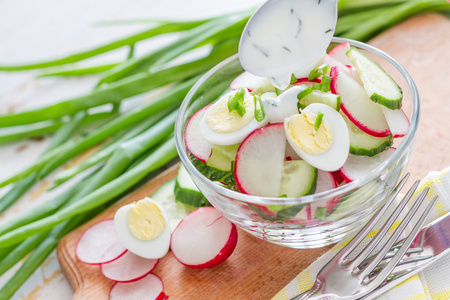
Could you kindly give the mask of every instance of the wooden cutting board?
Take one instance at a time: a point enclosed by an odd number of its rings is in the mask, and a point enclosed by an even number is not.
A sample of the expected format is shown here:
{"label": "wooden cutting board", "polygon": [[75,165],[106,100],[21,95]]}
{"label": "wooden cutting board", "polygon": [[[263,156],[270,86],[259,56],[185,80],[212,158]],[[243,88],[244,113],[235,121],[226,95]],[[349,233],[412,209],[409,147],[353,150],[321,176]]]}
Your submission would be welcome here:
{"label": "wooden cutting board", "polygon": [[[417,84],[421,96],[422,106],[422,116],[415,148],[407,169],[412,173],[411,179],[421,178],[432,170],[439,170],[450,165],[450,157],[447,153],[450,146],[450,126],[448,120],[450,116],[450,85],[447,80],[450,76],[450,20],[434,13],[417,17],[403,23],[378,37],[369,43],[388,53],[405,66]],[[295,250],[267,243],[239,230],[239,239],[235,252],[225,263],[214,268],[201,270],[190,269],[178,263],[170,252],[160,262],[154,271],[163,279],[165,293],[172,299],[269,299],[306,267],[331,247],[309,250]],[[176,170],[172,168],[141,187],[88,223],[72,232],[62,239],[58,246],[58,258],[62,268],[74,290],[74,299],[107,299],[109,290],[113,282],[102,277],[98,266],[88,266],[77,261],[74,254],[75,244],[82,232],[93,223],[113,216],[119,206],[149,196],[165,181],[175,176]]]}

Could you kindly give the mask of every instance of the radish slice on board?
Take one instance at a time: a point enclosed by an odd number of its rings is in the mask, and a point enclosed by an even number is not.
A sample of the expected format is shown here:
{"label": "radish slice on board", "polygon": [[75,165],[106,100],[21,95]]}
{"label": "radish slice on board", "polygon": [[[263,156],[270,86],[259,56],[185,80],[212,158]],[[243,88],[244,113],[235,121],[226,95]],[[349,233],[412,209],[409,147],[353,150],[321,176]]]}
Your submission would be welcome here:
{"label": "radish slice on board", "polygon": [[278,197],[279,194],[285,156],[285,149],[286,141],[283,123],[276,123],[267,125],[252,132],[242,143],[239,148],[236,156],[235,169],[235,177],[238,188],[243,193],[254,195],[272,197]]}
{"label": "radish slice on board", "polygon": [[114,300],[122,300],[120,299],[129,300],[131,299],[136,300],[155,300],[164,299],[163,290],[163,284],[161,278],[155,274],[151,273],[137,281],[125,283],[119,282],[115,283],[110,290],[109,299]]}
{"label": "radish slice on board", "polygon": [[403,111],[400,109],[393,110],[383,106],[381,106],[381,108],[385,116],[387,122],[389,126],[391,132],[394,138],[398,138],[403,137],[405,136],[408,130],[410,124],[408,119]]}
{"label": "radish slice on board", "polygon": [[350,44],[346,42],[347,43],[342,43],[334,47],[328,54],[330,56],[344,65],[348,65],[352,66],[352,65],[349,59],[346,54],[350,49]]}
{"label": "radish slice on board", "polygon": [[109,279],[118,282],[129,282],[136,281],[142,278],[151,272],[156,266],[159,260],[155,259],[147,259],[136,255],[129,251],[127,251],[124,255],[117,259],[109,263],[103,264],[100,266],[102,274]]}
{"label": "radish slice on board", "polygon": [[213,144],[204,139],[200,129],[200,124],[204,116],[212,104],[206,106],[197,112],[191,117],[186,126],[185,134],[184,138],[186,146],[191,153],[197,158],[203,162],[205,162],[211,156]]}
{"label": "radish slice on board", "polygon": [[340,170],[341,173],[347,182],[350,182],[358,178],[362,177],[377,167],[389,157],[396,150],[392,147],[372,157],[365,156],[361,156],[349,154],[347,161],[344,165]]}
{"label": "radish slice on board", "polygon": [[[364,88],[344,72],[339,72],[336,67],[333,67],[331,71],[332,75],[332,82],[330,87],[333,93],[338,93],[341,97],[341,108],[345,115],[362,131],[370,135],[378,137],[385,137],[391,135],[391,133],[385,117],[380,105],[371,101]],[[333,78],[337,79],[333,83]]]}
{"label": "radish slice on board", "polygon": [[178,261],[186,266],[193,268],[206,268],[213,267],[222,263],[231,255],[234,250],[237,243],[237,231],[236,226],[227,219],[218,211],[212,207],[201,207],[192,212],[182,220],[172,234],[171,245],[171,250],[174,256]]}
{"label": "radish slice on board", "polygon": [[87,264],[101,264],[113,261],[124,255],[127,250],[120,242],[117,238],[114,229],[114,223],[113,219],[108,219],[99,222],[93,225],[84,231],[77,243],[75,251],[77,258],[81,261]]}

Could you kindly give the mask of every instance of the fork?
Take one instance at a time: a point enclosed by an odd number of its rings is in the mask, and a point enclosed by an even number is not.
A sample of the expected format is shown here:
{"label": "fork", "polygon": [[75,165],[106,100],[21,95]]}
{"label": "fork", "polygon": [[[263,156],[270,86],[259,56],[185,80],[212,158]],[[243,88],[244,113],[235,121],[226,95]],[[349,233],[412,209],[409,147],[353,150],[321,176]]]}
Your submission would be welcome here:
{"label": "fork", "polygon": [[[420,181],[416,181],[375,236],[363,250],[352,259],[348,258],[373,229],[395,199],[409,177],[407,173],[389,196],[386,202],[352,240],[336,254],[337,255],[321,269],[311,289],[291,299],[291,300],[310,299],[355,299],[363,297],[373,291],[395,273],[395,268],[402,264],[402,259],[410,247],[438,198],[436,195],[420,216],[417,222],[409,234],[396,249],[395,254],[389,256],[388,262],[386,262],[386,256],[417,212],[427,195],[429,187],[422,191],[412,207],[392,235],[384,241],[386,234],[398,217],[418,187]],[[402,270],[406,270],[403,265],[414,261],[410,259],[403,263]],[[374,251],[378,247],[380,251]]]}

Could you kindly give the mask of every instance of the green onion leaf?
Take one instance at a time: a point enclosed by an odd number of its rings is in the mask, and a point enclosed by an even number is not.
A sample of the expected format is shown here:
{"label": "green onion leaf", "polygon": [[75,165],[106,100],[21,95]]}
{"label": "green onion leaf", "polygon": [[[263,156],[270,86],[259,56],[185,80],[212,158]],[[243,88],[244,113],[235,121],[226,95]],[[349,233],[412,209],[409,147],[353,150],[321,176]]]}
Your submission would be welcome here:
{"label": "green onion leaf", "polygon": [[321,112],[320,111],[317,115],[314,127],[315,131],[318,131],[322,122],[323,116],[324,114]]}
{"label": "green onion leaf", "polygon": [[310,81],[323,75],[330,72],[331,68],[328,64],[324,64],[320,66],[311,71],[308,77],[308,81],[309,79]]}
{"label": "green onion leaf", "polygon": [[325,92],[329,92],[331,89],[330,87],[332,78],[330,76],[326,75],[325,74],[322,78],[322,79],[321,83],[313,83],[312,89],[321,91]]}
{"label": "green onion leaf", "polygon": [[230,113],[236,110],[241,117],[245,114],[246,111],[243,105],[244,101],[245,90],[243,88],[239,88],[237,92],[236,92],[234,96],[230,96],[227,105]]}
{"label": "green onion leaf", "polygon": [[[255,114],[255,119],[259,122],[260,122],[265,118],[265,114],[264,109],[260,95],[255,95],[254,98],[255,111],[254,116]],[[259,102],[259,106],[258,104]]]}
{"label": "green onion leaf", "polygon": [[291,79],[290,84],[292,84],[296,82],[297,80],[297,79],[293,73],[291,76]]}
{"label": "green onion leaf", "polygon": [[316,210],[315,215],[315,219],[317,219],[324,220],[327,214],[327,208],[323,207],[317,207]]}
{"label": "green onion leaf", "polygon": [[313,88],[306,86],[308,85],[303,84],[302,87],[304,87],[304,90],[300,92],[297,96],[297,97],[299,101],[297,103],[297,107],[299,112],[305,107],[301,105],[300,100],[304,98],[306,96],[310,94],[313,90]]}

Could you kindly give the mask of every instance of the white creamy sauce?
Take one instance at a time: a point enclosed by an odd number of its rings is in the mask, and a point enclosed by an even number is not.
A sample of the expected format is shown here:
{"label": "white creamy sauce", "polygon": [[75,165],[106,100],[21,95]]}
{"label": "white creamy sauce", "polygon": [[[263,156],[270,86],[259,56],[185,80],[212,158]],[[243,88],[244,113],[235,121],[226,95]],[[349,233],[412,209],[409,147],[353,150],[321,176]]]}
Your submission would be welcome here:
{"label": "white creamy sauce", "polygon": [[298,109],[297,105],[298,101],[297,95],[306,88],[302,86],[294,86],[277,97],[268,97],[262,99],[263,104],[265,113],[270,123],[277,123],[284,122],[285,118],[286,118],[298,113]]}
{"label": "white creamy sauce", "polygon": [[268,0],[250,19],[245,28],[241,37],[239,48],[239,56],[241,64],[246,71],[258,76],[269,77],[273,85],[280,89],[288,88],[292,74],[301,74],[306,66],[310,71],[312,66],[323,62],[323,56],[329,44],[334,33],[337,17],[337,0]]}

